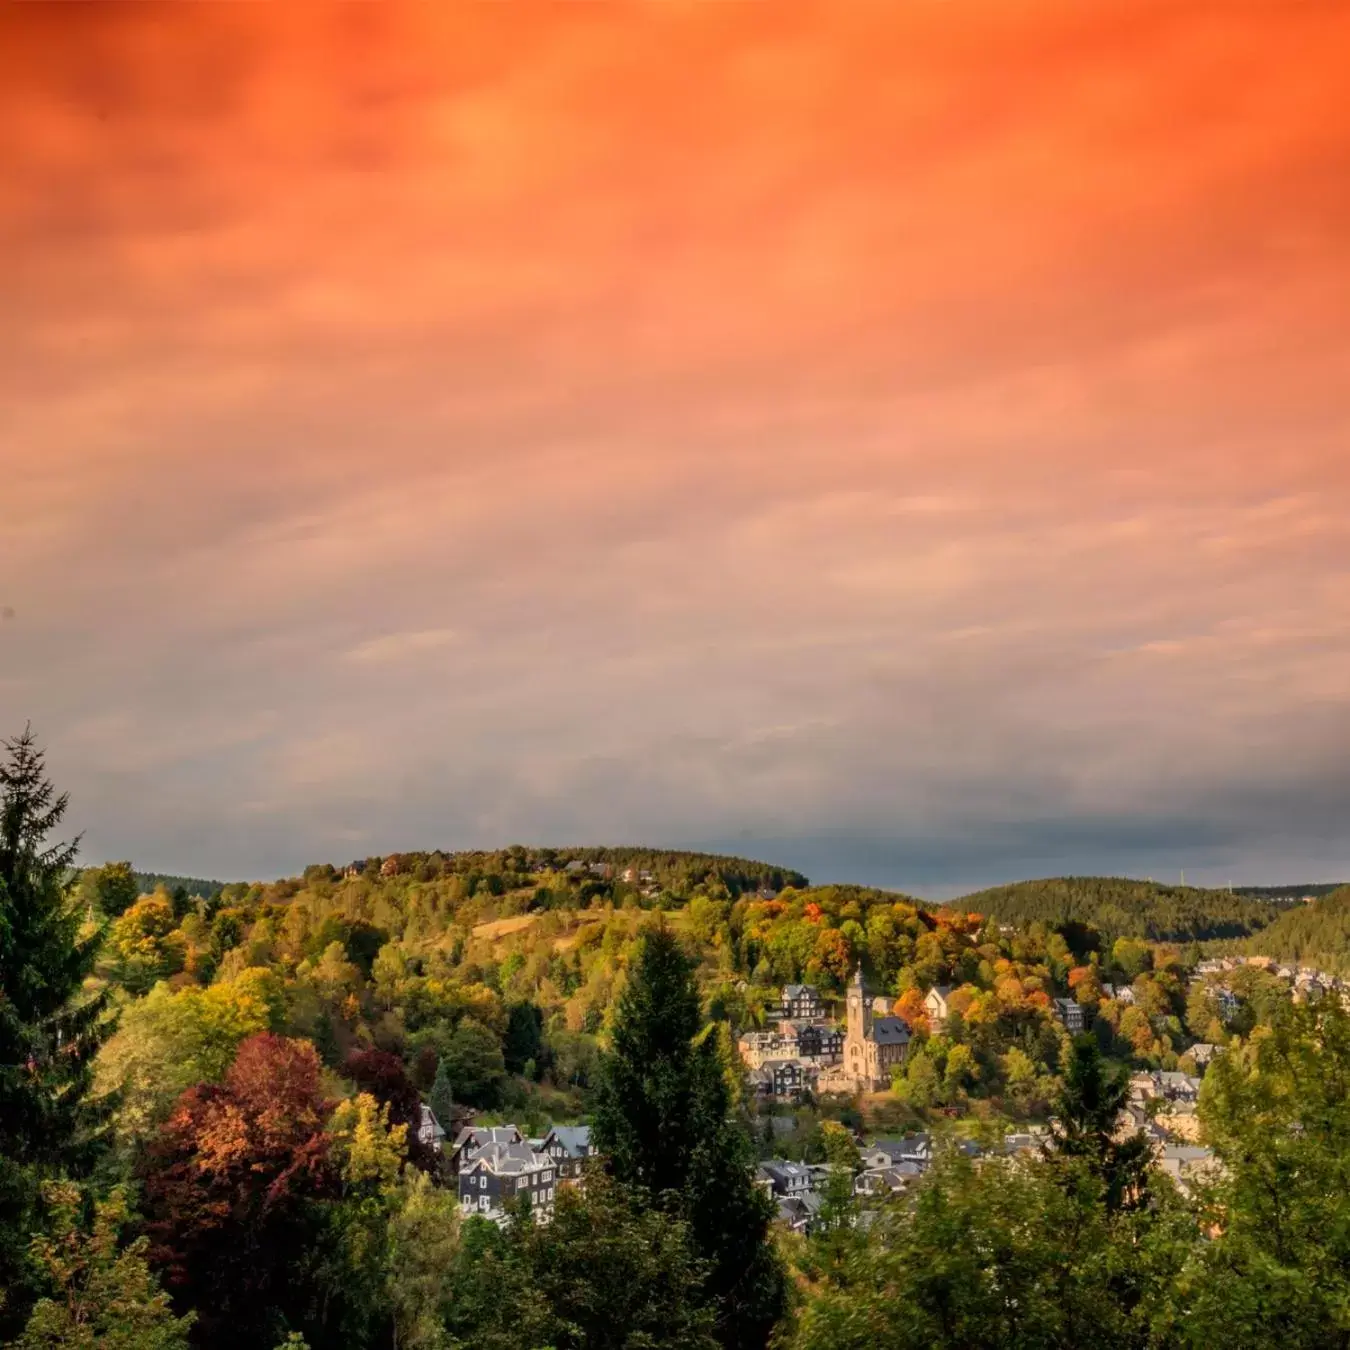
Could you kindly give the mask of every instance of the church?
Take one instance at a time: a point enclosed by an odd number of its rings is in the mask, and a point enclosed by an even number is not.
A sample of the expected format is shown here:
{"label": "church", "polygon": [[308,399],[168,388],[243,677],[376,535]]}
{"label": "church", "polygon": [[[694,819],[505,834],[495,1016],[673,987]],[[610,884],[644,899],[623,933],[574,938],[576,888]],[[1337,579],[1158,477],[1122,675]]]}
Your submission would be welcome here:
{"label": "church", "polygon": [[861,970],[858,966],[847,990],[847,1033],[844,1041],[842,1062],[823,1071],[817,1088],[823,1092],[882,1091],[890,1086],[892,1066],[903,1064],[911,1037],[910,1029],[904,1019],[894,1015],[873,1016],[872,999],[865,992]]}

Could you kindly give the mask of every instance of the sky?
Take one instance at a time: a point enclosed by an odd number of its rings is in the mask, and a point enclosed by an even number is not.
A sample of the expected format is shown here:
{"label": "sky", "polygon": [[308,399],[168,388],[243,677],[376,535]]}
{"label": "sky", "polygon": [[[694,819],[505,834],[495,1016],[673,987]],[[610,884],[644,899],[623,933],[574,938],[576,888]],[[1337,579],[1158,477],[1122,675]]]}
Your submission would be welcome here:
{"label": "sky", "polygon": [[34,725],[90,861],[127,857],[142,869],[246,879],[403,849],[590,842],[706,846],[935,897],[1017,877],[1106,872],[1224,884],[1350,877],[1350,109],[1344,81],[1350,10],[1341,0],[1203,3],[896,0],[404,5],[11,5],[0,12],[0,734]]}

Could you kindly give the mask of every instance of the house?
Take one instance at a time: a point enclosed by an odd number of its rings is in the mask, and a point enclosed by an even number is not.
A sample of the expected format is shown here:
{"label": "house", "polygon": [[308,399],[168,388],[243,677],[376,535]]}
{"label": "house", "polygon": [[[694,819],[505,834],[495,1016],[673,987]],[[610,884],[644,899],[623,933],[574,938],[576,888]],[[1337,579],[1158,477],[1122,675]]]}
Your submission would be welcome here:
{"label": "house", "polygon": [[1194,1104],[1198,1099],[1200,1084],[1200,1079],[1184,1073],[1173,1071],[1164,1071],[1155,1075],[1158,1082],[1160,1095],[1172,1102]]}
{"label": "house", "polygon": [[776,1030],[747,1032],[740,1037],[738,1047],[743,1062],[751,1069],[757,1069],[769,1061],[798,1057],[800,1045],[796,1029],[789,1024],[780,1024]]}
{"label": "house", "polygon": [[873,1196],[891,1194],[902,1191],[923,1174],[923,1168],[913,1161],[901,1161],[892,1166],[865,1170],[855,1179],[855,1193],[864,1196]]}
{"label": "house", "polygon": [[810,1087],[808,1067],[799,1059],[786,1059],[767,1062],[751,1071],[748,1077],[751,1084],[761,1097],[779,1100],[796,1100]]}
{"label": "house", "polygon": [[819,1083],[821,1091],[842,1091],[846,1092],[878,1090],[889,1086],[892,1068],[904,1063],[911,1037],[908,1025],[902,1018],[891,1016],[873,1017],[870,1000],[865,991],[859,966],[847,990],[847,1026],[841,1063],[821,1071]]}
{"label": "house", "polygon": [[492,1142],[484,1145],[462,1164],[458,1174],[458,1193],[463,1212],[494,1218],[503,1214],[508,1203],[523,1196],[529,1197],[532,1212],[547,1214],[551,1209],[555,1198],[557,1168],[549,1156],[535,1151],[523,1142]]}
{"label": "house", "polygon": [[1062,1023],[1067,1031],[1071,1033],[1081,1032],[1085,1025],[1084,1008],[1073,999],[1057,998],[1053,1002],[1056,1015]]}
{"label": "house", "polygon": [[933,1031],[937,1033],[941,1031],[951,1012],[949,1000],[953,990],[951,986],[943,985],[936,985],[928,991],[924,999],[924,1006]]}
{"label": "house", "polygon": [[1238,1013],[1241,1007],[1241,1002],[1237,995],[1227,988],[1217,986],[1213,991],[1219,1010],[1222,1021],[1227,1022],[1232,1020]]}
{"label": "house", "polygon": [[1161,1169],[1171,1177],[1183,1191],[1187,1189],[1190,1181],[1216,1169],[1220,1166],[1210,1149],[1197,1145],[1167,1143],[1158,1150],[1158,1159]]}
{"label": "house", "polygon": [[835,1063],[842,1057],[845,1039],[845,1030],[834,1026],[818,1023],[797,1028],[797,1053],[802,1058],[813,1061],[819,1065]]}
{"label": "house", "polygon": [[1221,1052],[1222,1047],[1202,1042],[1194,1045],[1187,1052],[1192,1058],[1197,1067],[1203,1070],[1209,1065],[1217,1054]]}
{"label": "house", "polygon": [[806,1192],[798,1195],[780,1198],[777,1202],[777,1220],[795,1232],[802,1233],[809,1233],[820,1208],[820,1196],[813,1192]]}
{"label": "house", "polygon": [[810,1167],[804,1164],[780,1159],[772,1159],[758,1165],[756,1180],[776,1198],[790,1198],[806,1194],[813,1189],[813,1176]]}
{"label": "house", "polygon": [[822,1018],[824,1013],[823,1004],[818,990],[812,986],[801,984],[789,984],[783,988],[778,1016],[795,1021],[811,1022]]}
{"label": "house", "polygon": [[420,1114],[417,1135],[418,1141],[424,1145],[432,1147],[438,1152],[443,1148],[446,1132],[430,1107],[423,1102],[420,1107]]}
{"label": "house", "polygon": [[461,1129],[449,1151],[448,1161],[451,1172],[457,1172],[480,1150],[487,1145],[496,1143],[519,1144],[523,1142],[523,1137],[515,1125],[500,1127],[476,1127],[466,1126]]}
{"label": "house", "polygon": [[926,1133],[918,1133],[901,1139],[878,1139],[860,1149],[860,1159],[865,1169],[878,1170],[897,1167],[904,1163],[912,1163],[923,1169],[932,1159],[932,1138]]}
{"label": "house", "polygon": [[586,1159],[593,1155],[589,1125],[567,1126],[553,1126],[542,1139],[538,1151],[553,1159],[561,1180],[574,1179],[580,1176]]}

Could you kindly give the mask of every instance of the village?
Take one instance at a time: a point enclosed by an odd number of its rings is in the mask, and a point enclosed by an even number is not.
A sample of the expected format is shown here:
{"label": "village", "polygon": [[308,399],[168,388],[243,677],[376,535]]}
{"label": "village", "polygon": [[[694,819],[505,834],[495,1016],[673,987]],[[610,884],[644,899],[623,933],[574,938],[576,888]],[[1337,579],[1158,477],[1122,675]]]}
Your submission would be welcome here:
{"label": "village", "polygon": [[[892,1068],[902,1066],[914,1037],[889,997],[868,995],[860,969],[847,986],[843,1027],[828,1019],[822,992],[808,984],[787,984],[770,1012],[771,1027],[744,1033],[737,1046],[759,1109],[820,1095],[880,1092],[890,1085]],[[587,1162],[595,1158],[588,1125],[556,1125],[540,1137],[526,1138],[515,1125],[461,1125],[451,1140],[427,1107],[423,1108],[421,1138],[441,1150],[455,1182],[462,1212],[501,1224],[524,1197],[535,1217],[547,1222],[560,1187],[582,1184]],[[1119,1138],[1141,1131],[1151,1144],[1157,1165],[1183,1189],[1212,1163],[1212,1152],[1200,1143],[1196,1111],[1203,1073],[1222,1047],[1197,1042],[1188,1052],[1198,1072],[1156,1069],[1133,1072],[1118,1123]],[[977,1142],[953,1129],[919,1130],[897,1137],[852,1131],[857,1156],[851,1185],[864,1214],[889,1197],[901,1195],[925,1174],[941,1147],[954,1148],[972,1157],[1039,1153],[1053,1148],[1053,1120],[1006,1131],[996,1143]],[[811,1233],[834,1170],[829,1164],[769,1156],[757,1165],[757,1181],[776,1203],[778,1221],[793,1232]],[[1262,959],[1223,958],[1200,963],[1192,976],[1237,1003],[1222,978],[1242,968],[1256,967],[1286,981],[1297,999],[1340,988],[1340,982],[1319,972],[1286,970]],[[939,1031],[948,1019],[951,988],[936,985],[925,994],[924,1007],[932,1030]],[[1073,999],[1056,999],[1053,1012],[1068,1034],[1084,1030],[1084,1009]],[[1103,992],[1128,1001],[1128,986]]]}

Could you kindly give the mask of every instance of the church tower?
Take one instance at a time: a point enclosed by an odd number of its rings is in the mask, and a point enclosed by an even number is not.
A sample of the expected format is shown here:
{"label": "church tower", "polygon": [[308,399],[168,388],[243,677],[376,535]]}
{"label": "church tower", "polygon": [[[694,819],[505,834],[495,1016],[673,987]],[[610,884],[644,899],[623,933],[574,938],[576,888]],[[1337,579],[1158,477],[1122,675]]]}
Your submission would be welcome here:
{"label": "church tower", "polygon": [[865,995],[860,964],[856,969],[847,991],[847,1037],[850,1042],[865,1040],[870,1030],[871,1022],[870,1005]]}

